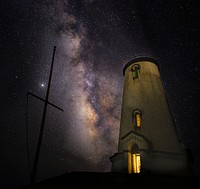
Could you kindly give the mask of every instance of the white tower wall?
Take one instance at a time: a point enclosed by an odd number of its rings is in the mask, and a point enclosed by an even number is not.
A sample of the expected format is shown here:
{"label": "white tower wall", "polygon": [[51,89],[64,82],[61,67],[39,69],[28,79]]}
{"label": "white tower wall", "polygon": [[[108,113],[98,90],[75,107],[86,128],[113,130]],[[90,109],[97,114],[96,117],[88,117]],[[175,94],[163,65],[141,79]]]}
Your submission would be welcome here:
{"label": "white tower wall", "polygon": [[[132,173],[131,169],[134,167],[134,157],[129,154],[138,154],[140,158],[141,170],[147,170],[154,173],[164,174],[187,175],[188,174],[188,160],[179,140],[178,137],[164,89],[162,83],[157,63],[154,59],[147,57],[139,57],[127,63],[124,68],[124,84],[122,106],[120,127],[119,138],[118,153],[114,154],[110,159],[112,163],[112,171],[121,172],[128,172]],[[137,125],[135,116],[139,111],[139,128]]]}

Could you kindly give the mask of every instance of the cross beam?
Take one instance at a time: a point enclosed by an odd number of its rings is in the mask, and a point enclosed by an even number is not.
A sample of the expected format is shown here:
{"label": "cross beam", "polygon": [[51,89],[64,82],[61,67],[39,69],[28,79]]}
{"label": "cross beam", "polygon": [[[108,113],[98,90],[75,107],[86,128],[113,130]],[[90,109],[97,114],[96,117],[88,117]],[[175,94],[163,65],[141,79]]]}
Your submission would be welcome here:
{"label": "cross beam", "polygon": [[48,86],[46,94],[46,98],[44,99],[40,98],[40,97],[29,92],[28,91],[27,95],[31,95],[31,96],[35,97],[44,102],[44,107],[42,119],[41,124],[39,136],[38,142],[36,150],[34,162],[33,167],[33,169],[31,173],[31,187],[34,187],[36,177],[37,173],[38,162],[39,160],[39,156],[42,140],[43,133],[44,129],[45,120],[46,116],[47,106],[48,104],[62,111],[64,110],[55,105],[49,102],[48,99],[50,90],[51,80],[53,68],[55,54],[56,48],[56,46],[54,46],[52,60],[50,72],[48,84]]}

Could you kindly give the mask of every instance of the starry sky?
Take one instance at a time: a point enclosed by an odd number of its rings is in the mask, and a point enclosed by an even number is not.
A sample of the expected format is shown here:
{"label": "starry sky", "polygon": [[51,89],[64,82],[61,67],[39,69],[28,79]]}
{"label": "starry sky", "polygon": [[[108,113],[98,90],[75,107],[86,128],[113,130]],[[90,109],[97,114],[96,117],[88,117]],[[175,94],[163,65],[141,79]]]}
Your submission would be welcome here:
{"label": "starry sky", "polygon": [[112,169],[109,157],[117,151],[123,87],[123,65],[137,55],[143,55],[147,54],[156,57],[160,64],[160,73],[176,126],[179,137],[185,146],[191,149],[195,174],[200,176],[200,155],[199,151],[200,139],[199,117],[200,69],[200,8],[196,1],[188,0],[175,0],[171,1],[157,0],[47,0],[40,1],[25,0],[0,0],[0,58],[1,108],[0,133],[1,151],[0,164],[2,184],[22,185],[30,183],[30,167],[32,168],[42,117],[44,102],[32,96],[26,94],[30,92],[45,99],[54,45],[56,49],[49,101],[64,110],[63,112],[49,105],[47,111],[37,175],[37,181],[72,171],[87,171],[108,172]]}

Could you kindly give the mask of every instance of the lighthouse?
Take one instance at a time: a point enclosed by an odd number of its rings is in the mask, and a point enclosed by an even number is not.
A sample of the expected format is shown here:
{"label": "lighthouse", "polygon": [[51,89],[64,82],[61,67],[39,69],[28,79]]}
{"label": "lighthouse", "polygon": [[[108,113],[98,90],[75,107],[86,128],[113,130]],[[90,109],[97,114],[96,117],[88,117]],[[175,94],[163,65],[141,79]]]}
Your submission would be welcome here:
{"label": "lighthouse", "polygon": [[146,172],[156,174],[181,175],[190,175],[188,159],[187,153],[182,147],[170,109],[161,78],[158,62],[153,58],[149,56],[141,56],[135,58],[127,63],[125,65],[123,69],[124,80],[124,84],[122,102],[121,116],[118,146],[118,152],[109,158],[112,164],[111,172],[119,172],[132,174],[135,173],[144,173]]}

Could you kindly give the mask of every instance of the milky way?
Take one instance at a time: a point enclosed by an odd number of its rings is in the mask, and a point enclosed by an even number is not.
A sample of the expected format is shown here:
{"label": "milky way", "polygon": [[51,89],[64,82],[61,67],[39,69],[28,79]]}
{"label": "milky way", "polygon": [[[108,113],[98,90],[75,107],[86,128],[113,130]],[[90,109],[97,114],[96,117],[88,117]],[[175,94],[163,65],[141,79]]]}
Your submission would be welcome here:
{"label": "milky way", "polygon": [[[102,68],[105,64],[103,59],[95,60],[93,53],[93,48],[98,45],[95,40],[91,40],[87,32],[87,27],[74,16],[65,10],[68,5],[68,1],[61,1],[47,8],[52,11],[51,13],[52,19],[55,25],[55,29],[58,40],[58,50],[62,49],[60,55],[62,56],[63,74],[56,82],[58,86],[62,88],[66,95],[64,100],[66,105],[64,108],[68,108],[72,109],[68,112],[69,124],[63,123],[63,127],[66,127],[66,132],[70,133],[71,141],[73,144],[71,148],[67,147],[69,151],[89,164],[88,170],[101,171],[110,171],[110,165],[109,158],[117,148],[117,143],[119,127],[120,113],[120,107],[121,97],[119,94],[122,90],[122,85],[117,78],[119,74]],[[80,166],[79,169],[83,169]]]}

